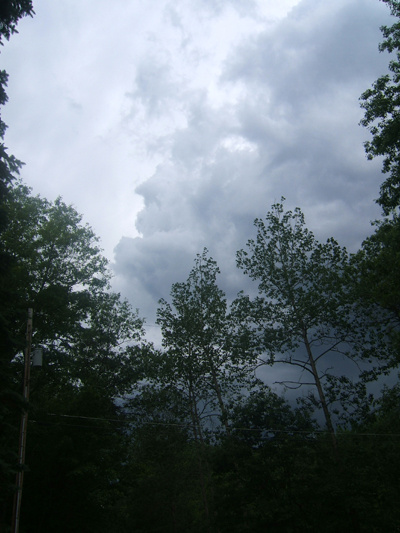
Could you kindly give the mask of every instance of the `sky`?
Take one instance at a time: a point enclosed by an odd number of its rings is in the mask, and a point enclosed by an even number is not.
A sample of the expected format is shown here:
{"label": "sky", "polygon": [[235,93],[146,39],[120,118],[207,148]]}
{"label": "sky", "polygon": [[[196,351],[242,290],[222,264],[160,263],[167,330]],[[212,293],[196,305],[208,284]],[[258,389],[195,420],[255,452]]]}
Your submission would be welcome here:
{"label": "sky", "polygon": [[331,236],[354,252],[371,230],[370,222],[381,214],[375,202],[382,180],[380,161],[367,161],[362,144],[370,134],[358,124],[363,115],[358,98],[387,68],[389,56],[379,53],[380,25],[392,23],[387,6],[376,0],[113,0],[40,0],[34,1],[35,16],[19,22],[18,33],[1,49],[0,64],[9,73],[8,100],[2,115],[7,124],[6,143],[10,152],[26,163],[21,176],[34,192],[51,200],[59,196],[74,206],[99,237],[114,274],[113,287],[147,318],[149,337],[157,342],[157,330],[154,326],[158,299],[168,297],[172,283],[186,280],[196,255],[206,247],[221,269],[219,284],[231,299],[246,286],[247,280],[235,265],[235,254],[255,233],[253,219],[264,216],[272,204],[285,197],[288,210],[298,206],[305,212],[307,225],[321,241]]}

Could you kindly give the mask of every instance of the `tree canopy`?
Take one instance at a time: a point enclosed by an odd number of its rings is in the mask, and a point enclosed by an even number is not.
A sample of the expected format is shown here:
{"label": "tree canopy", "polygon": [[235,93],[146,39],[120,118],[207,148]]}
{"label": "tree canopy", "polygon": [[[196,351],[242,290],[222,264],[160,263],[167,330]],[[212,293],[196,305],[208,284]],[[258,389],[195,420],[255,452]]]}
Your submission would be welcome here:
{"label": "tree canopy", "polygon": [[[368,158],[371,159],[377,156],[383,156],[382,172],[387,176],[380,187],[380,195],[377,201],[382,208],[385,215],[397,210],[400,204],[400,60],[400,23],[398,19],[393,25],[381,27],[384,39],[379,48],[381,52],[386,51],[394,53],[396,57],[389,62],[389,74],[384,74],[375,81],[372,86],[361,95],[361,105],[365,112],[364,117],[361,121],[362,125],[368,128],[372,135],[372,140],[366,141],[364,145]],[[389,6],[392,15],[400,19],[400,4],[398,0],[381,0]]]}
{"label": "tree canopy", "polygon": [[[345,359],[357,364],[363,361],[383,363],[385,369],[391,359],[389,349],[383,339],[385,335],[385,312],[373,304],[366,305],[355,295],[350,272],[350,255],[332,238],[325,243],[319,243],[305,225],[304,216],[300,209],[285,211],[283,203],[274,204],[264,219],[256,219],[257,237],[247,243],[248,251],[240,250],[237,254],[237,266],[258,283],[259,296],[252,300],[243,294],[235,301],[236,315],[241,319],[242,335],[249,339],[257,365],[284,363],[297,368],[300,377],[281,381],[286,386],[291,388],[316,386],[316,398],[310,389],[309,397],[313,404],[321,408],[335,446],[335,433],[329,404],[343,401],[349,394],[341,395],[339,391],[341,387],[352,388],[352,381],[338,375]],[[368,376],[368,370],[364,370],[364,377]]]}
{"label": "tree canopy", "polygon": [[143,341],[143,321],[132,307],[117,294],[110,291],[108,265],[98,245],[98,239],[89,225],[80,223],[82,218],[72,206],[68,206],[59,198],[52,202],[32,194],[30,189],[18,181],[11,186],[5,204],[11,219],[2,236],[4,249],[12,260],[12,266],[5,280],[13,295],[7,306],[7,326],[13,341],[1,356],[9,371],[9,380],[2,388],[2,449],[3,453],[2,498],[6,502],[12,490],[10,476],[16,468],[17,441],[16,436],[18,415],[21,404],[22,353],[25,343],[25,328],[27,308],[33,308],[33,345],[44,349],[44,365],[40,372],[33,372],[30,381],[32,391],[30,399],[31,409],[39,423],[49,424],[49,414],[64,416],[85,416],[119,417],[114,400],[131,390],[135,381],[133,361]]}

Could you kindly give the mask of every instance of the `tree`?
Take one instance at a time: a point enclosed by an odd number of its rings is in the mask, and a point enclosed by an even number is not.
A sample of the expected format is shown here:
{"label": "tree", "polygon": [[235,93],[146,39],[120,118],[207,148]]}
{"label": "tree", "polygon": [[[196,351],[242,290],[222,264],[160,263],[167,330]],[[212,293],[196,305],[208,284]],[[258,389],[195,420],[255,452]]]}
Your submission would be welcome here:
{"label": "tree", "polygon": [[[21,329],[28,306],[34,309],[35,322],[33,343],[38,342],[50,346],[59,345],[79,330],[86,319],[92,305],[91,298],[108,287],[109,277],[106,260],[101,254],[97,244],[98,240],[89,226],[80,225],[81,217],[71,206],[64,204],[60,198],[52,203],[38,196],[32,196],[30,188],[18,182],[10,192],[7,204],[10,220],[7,230],[3,233],[3,241],[6,251],[14,260],[15,265],[8,280],[15,293],[14,299],[8,304],[9,321],[14,325],[13,334],[14,339],[21,338]],[[11,358],[21,349],[22,343],[15,344]]]}
{"label": "tree", "polygon": [[388,345],[394,351],[393,356],[400,360],[400,287],[399,283],[400,275],[400,220],[398,215],[394,214],[391,220],[385,219],[374,223],[376,228],[375,232],[363,242],[362,247],[352,259],[353,267],[357,273],[357,286],[360,299],[379,306],[386,311]]}
{"label": "tree", "polygon": [[20,19],[26,16],[30,16],[33,17],[34,13],[32,0],[3,0],[3,1],[0,7],[0,20],[1,24],[0,29],[0,44],[3,45],[2,41],[3,37],[8,40],[12,34],[17,33],[16,27]]}
{"label": "tree", "polygon": [[[3,45],[3,37],[8,41],[12,34],[17,33],[16,27],[19,20],[25,16],[34,16],[32,0],[3,0],[0,6],[0,45]],[[18,173],[22,163],[13,156],[8,154],[3,142],[5,133],[7,126],[0,118],[0,203],[1,207],[0,214],[0,233],[6,223],[6,214],[3,208],[2,203],[7,194],[7,188]],[[8,99],[6,91],[8,76],[5,70],[0,70],[0,106],[4,105]]]}
{"label": "tree", "polygon": [[[377,201],[386,216],[398,209],[400,202],[400,20],[391,26],[382,26],[381,30],[385,39],[379,46],[379,51],[395,52],[396,59],[389,61],[390,74],[383,75],[374,82],[371,88],[364,92],[361,96],[361,106],[365,111],[364,117],[361,121],[362,125],[368,128],[372,135],[372,140],[364,143],[365,148],[368,158],[372,159],[377,156],[383,156],[383,163],[382,172],[388,176],[382,184],[380,190],[380,195]],[[392,15],[400,19],[400,2],[396,0],[381,0],[388,4]]]}
{"label": "tree", "polygon": [[317,427],[310,419],[308,412],[302,409],[293,409],[287,402],[264,385],[252,390],[249,395],[236,404],[232,413],[233,432],[220,444],[215,447],[212,459],[217,530],[222,532],[263,531],[307,531],[301,527],[306,522],[307,502],[304,488],[312,494],[315,483],[311,476],[315,467],[317,435],[314,431]]}
{"label": "tree", "polygon": [[[162,531],[168,533],[209,531],[206,524],[209,520],[205,513],[203,495],[202,477],[199,471],[198,447],[188,434],[187,428],[174,424],[165,423],[144,424],[133,430],[131,444],[128,448],[128,456],[123,475],[129,527],[126,531]],[[210,477],[209,471],[202,474]]]}
{"label": "tree", "polygon": [[227,303],[223,291],[217,286],[216,279],[219,272],[218,266],[205,249],[202,254],[197,255],[194,266],[186,282],[173,284],[171,291],[172,305],[164,300],[160,300],[160,306],[157,312],[157,322],[161,327],[163,338],[163,345],[166,350],[166,363],[169,367],[169,381],[186,392],[191,410],[192,426],[199,428],[200,435],[202,427],[200,409],[207,418],[217,415],[225,428],[229,431],[227,403],[226,399],[239,390],[246,372],[234,359],[231,341],[232,326],[227,313]]}
{"label": "tree", "polygon": [[244,381],[245,369],[234,361],[231,342],[231,325],[227,312],[227,304],[225,295],[215,282],[220,270],[215,262],[209,255],[205,248],[203,253],[196,256],[195,263],[186,282],[174,283],[171,290],[172,305],[165,300],[160,300],[157,312],[157,322],[161,327],[165,352],[159,355],[159,360],[156,387],[170,391],[169,397],[183,397],[185,402],[178,405],[176,410],[182,414],[182,407],[186,405],[186,417],[190,420],[192,433],[198,455],[198,474],[201,484],[203,506],[206,526],[205,530],[211,531],[212,525],[211,501],[208,487],[210,482],[209,475],[210,470],[206,456],[206,435],[211,428],[216,427],[229,433],[229,422],[228,399],[239,393]]}
{"label": "tree", "polygon": [[307,412],[293,409],[281,398],[266,388],[254,391],[237,406],[232,417],[235,432],[212,450],[213,488],[217,530],[222,532],[259,532],[328,531],[395,531],[399,518],[399,508],[396,497],[399,489],[399,463],[398,450],[399,418],[399,387],[385,391],[383,397],[374,402],[376,410],[349,430],[339,431],[337,435],[340,452],[340,464],[327,460],[329,445],[319,427],[310,420]]}
{"label": "tree", "polygon": [[331,436],[333,446],[336,450],[335,431],[327,395],[332,386],[341,387],[340,369],[336,369],[336,375],[329,367],[336,366],[346,358],[352,361],[370,360],[384,358],[385,353],[378,351],[383,348],[379,341],[383,333],[376,322],[376,314],[373,307],[358,309],[348,277],[349,255],[331,238],[324,244],[319,243],[305,225],[304,215],[298,207],[293,211],[284,211],[283,203],[276,203],[267,214],[265,220],[256,219],[257,237],[247,243],[249,251],[241,250],[237,253],[237,265],[254,280],[258,281],[259,296],[252,300],[241,293],[235,303],[236,315],[242,318],[242,326],[238,332],[250,344],[257,359],[257,365],[286,363],[300,370],[300,378],[281,380],[284,385],[295,388],[306,386],[315,388],[318,396],[310,395],[312,403],[322,409],[327,429]]}
{"label": "tree", "polygon": [[[5,230],[10,219],[6,206],[6,200],[8,196],[11,183],[15,180],[23,164],[12,155],[8,154],[7,149],[4,144],[4,137],[7,126],[0,117],[0,237]],[[7,277],[9,272],[12,267],[12,258],[3,250],[2,240],[0,240],[0,350],[2,354],[7,353],[12,342],[10,336],[8,329],[7,304],[5,305],[13,296],[7,284]],[[31,0],[23,0],[19,1],[11,0],[4,0],[0,6],[0,45],[3,45],[3,38],[8,40],[13,33],[17,33],[16,27],[19,20],[25,16],[33,16],[34,12]],[[8,74],[4,70],[0,70],[0,106],[5,105],[8,100],[6,90],[8,78]],[[5,369],[2,365],[0,368],[0,374],[5,375]],[[0,356],[0,364],[3,365],[2,358]]]}
{"label": "tree", "polygon": [[38,383],[42,370],[32,369],[33,384],[31,390],[26,462],[29,469],[26,473],[23,492],[20,530],[29,532],[54,531],[66,532],[75,531],[89,532],[95,530],[101,532],[124,531],[124,514],[120,511],[125,497],[122,480],[125,467],[127,443],[126,431],[127,425],[116,404],[102,387],[94,384],[78,387],[66,384],[58,386],[53,382],[47,382],[43,379]]}
{"label": "tree", "polygon": [[[13,456],[7,444],[6,436],[12,433],[12,429],[9,424],[8,415],[18,402],[18,398],[13,393],[11,389],[12,376],[8,364],[13,342],[11,333],[9,329],[8,303],[13,299],[14,295],[8,284],[9,275],[13,266],[13,260],[3,247],[2,235],[8,224],[9,218],[5,204],[11,184],[19,172],[23,163],[9,153],[4,143],[4,137],[7,126],[0,116],[0,488],[0,524],[3,511],[3,494],[9,490],[8,480],[10,472],[10,464]],[[17,23],[22,17],[34,14],[31,0],[4,0],[0,6],[0,45],[3,45],[3,39],[8,40],[12,34],[16,32]],[[0,106],[5,105],[8,99],[6,91],[8,76],[5,70],[0,70]]]}
{"label": "tree", "polygon": [[313,435],[318,426],[310,417],[310,412],[303,407],[294,409],[285,399],[274,392],[266,385],[260,383],[251,390],[248,395],[234,405],[232,409],[232,422],[235,439],[245,442],[253,448],[258,448],[268,442],[277,441],[281,443],[287,439],[293,440],[298,435],[307,438]]}
{"label": "tree", "polygon": [[[7,149],[4,144],[4,137],[7,126],[0,117],[0,236],[7,226],[9,219],[5,203],[9,191],[9,187],[18,174],[23,163],[13,156],[8,154]],[[0,6],[0,45],[3,45],[3,38],[8,40],[13,33],[17,33],[16,27],[19,20],[23,17],[28,15],[32,17],[34,13],[31,0],[4,0]],[[10,344],[10,338],[8,330],[7,310],[4,303],[10,299],[11,295],[5,280],[11,267],[11,258],[4,250],[0,239],[0,350],[2,354],[7,350]],[[6,92],[8,77],[6,71],[0,69],[0,106],[4,106],[8,99]],[[5,375],[4,368],[0,367],[0,374]],[[2,359],[0,356],[0,362],[2,365]]]}
{"label": "tree", "polygon": [[[68,409],[68,403],[82,397],[91,398],[101,395],[104,400],[103,416],[108,416],[115,398],[131,390],[135,379],[132,370],[132,361],[140,350],[143,336],[142,320],[126,301],[121,300],[120,295],[110,292],[107,262],[98,246],[98,239],[89,226],[81,224],[81,217],[74,208],[65,204],[60,198],[53,202],[31,194],[30,189],[18,182],[11,188],[7,201],[7,208],[11,216],[9,225],[3,233],[4,248],[13,259],[14,265],[7,278],[15,298],[8,302],[9,328],[15,340],[8,352],[7,368],[12,376],[9,386],[15,397],[21,391],[22,359],[20,352],[23,347],[26,309],[30,307],[34,310],[33,345],[44,347],[45,357],[43,370],[32,375],[30,408],[45,414],[52,402],[62,404]],[[16,456],[18,441],[14,434],[18,428],[19,403],[15,402],[14,408],[5,413],[3,423],[15,431],[4,432],[3,442],[9,451],[14,447]],[[95,410],[91,416],[99,416],[99,411]],[[7,460],[12,464],[12,452]]]}
{"label": "tree", "polygon": [[[81,225],[81,217],[73,207],[67,205],[59,198],[53,203],[38,196],[33,196],[30,189],[21,183],[17,183],[10,192],[7,206],[10,217],[10,223],[2,238],[6,251],[15,259],[16,265],[8,282],[15,289],[16,297],[9,305],[10,313],[14,322],[20,322],[25,315],[27,307],[33,307],[35,316],[35,336],[42,344],[59,342],[75,332],[86,319],[92,305],[91,298],[107,289],[110,277],[107,268],[107,260],[102,256],[98,244],[98,239],[88,225]],[[17,328],[13,333],[16,338],[19,333]]]}
{"label": "tree", "polygon": [[400,512],[396,495],[400,488],[400,464],[398,450],[398,442],[400,430],[399,416],[400,404],[400,390],[398,384],[391,388],[384,386],[381,394],[371,402],[371,411],[364,419],[357,421],[351,431],[345,432],[339,435],[344,463],[343,474],[343,484],[346,488],[360,519],[360,531],[391,531],[395,530],[400,519]]}
{"label": "tree", "polygon": [[80,386],[89,385],[94,378],[98,386],[102,380],[102,390],[110,396],[123,394],[131,383],[130,362],[135,356],[135,346],[141,343],[143,336],[143,321],[127,302],[122,300],[119,294],[110,292],[108,265],[98,246],[98,240],[90,226],[81,224],[81,217],[72,206],[68,206],[59,198],[52,202],[37,196],[32,196],[29,188],[19,183],[12,189],[8,202],[11,221],[3,236],[6,250],[17,262],[8,283],[14,287],[15,297],[9,304],[9,315],[14,323],[13,336],[21,341],[16,344],[10,360],[14,358],[24,345],[22,335],[27,307],[34,309],[34,325],[33,344],[44,346],[47,353],[46,362],[47,379],[54,372],[53,379],[60,383],[75,383],[78,379]]}
{"label": "tree", "polygon": [[360,298],[379,304],[389,314],[387,319],[389,335],[394,350],[400,353],[400,288],[399,284],[400,264],[399,252],[400,242],[400,222],[398,209],[400,205],[400,2],[396,0],[382,0],[389,6],[391,15],[398,19],[393,25],[380,27],[385,40],[379,45],[379,50],[395,54],[395,58],[389,62],[389,73],[378,78],[371,87],[361,95],[361,106],[365,111],[361,124],[369,129],[373,139],[364,143],[368,159],[383,155],[383,174],[388,175],[381,186],[378,203],[382,208],[385,218],[375,222],[375,233],[365,240],[360,251],[354,257],[354,267],[359,271],[358,284]]}

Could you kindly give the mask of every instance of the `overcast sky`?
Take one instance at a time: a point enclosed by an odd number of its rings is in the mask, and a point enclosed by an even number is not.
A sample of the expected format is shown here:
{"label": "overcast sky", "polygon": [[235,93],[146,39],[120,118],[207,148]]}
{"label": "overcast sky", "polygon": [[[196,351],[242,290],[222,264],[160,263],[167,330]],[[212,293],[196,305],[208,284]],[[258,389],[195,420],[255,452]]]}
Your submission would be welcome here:
{"label": "overcast sky", "polygon": [[186,280],[195,256],[206,246],[221,268],[220,284],[231,297],[246,285],[245,276],[235,268],[235,254],[254,234],[252,221],[265,215],[271,204],[285,196],[287,208],[301,206],[309,226],[321,241],[331,236],[354,251],[370,232],[370,221],[380,215],[375,202],[381,181],[380,162],[367,162],[362,145],[370,134],[358,124],[362,116],[358,98],[387,67],[388,55],[378,53],[381,25],[390,22],[389,9],[379,0],[118,0],[38,0],[33,4],[37,15],[19,23],[19,32],[2,48],[1,65],[9,74],[8,102],[2,115],[7,124],[6,143],[10,152],[26,163],[21,176],[34,192],[53,200],[60,194],[66,203],[72,203],[99,236],[115,271],[114,286],[154,325],[158,298],[168,298],[172,282]]}

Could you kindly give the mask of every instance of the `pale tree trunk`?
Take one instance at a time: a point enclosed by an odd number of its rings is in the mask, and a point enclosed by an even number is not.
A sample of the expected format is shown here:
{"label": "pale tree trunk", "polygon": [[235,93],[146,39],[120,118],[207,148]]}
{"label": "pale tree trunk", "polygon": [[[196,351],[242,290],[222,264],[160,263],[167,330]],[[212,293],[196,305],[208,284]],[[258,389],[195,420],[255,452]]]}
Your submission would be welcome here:
{"label": "pale tree trunk", "polygon": [[335,431],[333,426],[331,416],[327,404],[325,396],[312,352],[310,344],[308,338],[306,329],[303,325],[303,338],[306,348],[308,359],[317,389],[319,398],[321,404],[325,419],[327,428],[330,434],[333,448],[335,455],[337,455],[337,441]]}

